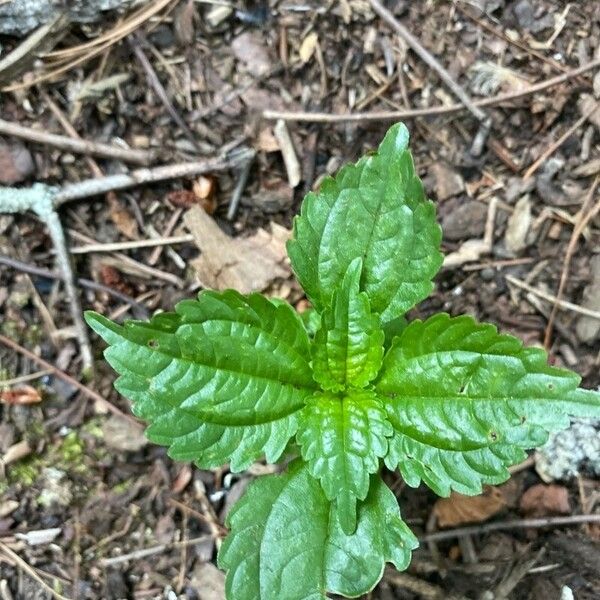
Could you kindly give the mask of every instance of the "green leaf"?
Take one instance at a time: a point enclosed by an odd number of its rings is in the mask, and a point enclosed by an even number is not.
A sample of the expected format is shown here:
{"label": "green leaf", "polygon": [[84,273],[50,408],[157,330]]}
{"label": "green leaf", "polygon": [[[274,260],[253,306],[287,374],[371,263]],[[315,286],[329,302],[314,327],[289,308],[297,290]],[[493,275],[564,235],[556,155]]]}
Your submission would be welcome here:
{"label": "green leaf", "polygon": [[314,378],[325,390],[340,391],[350,386],[360,388],[365,387],[377,374],[382,364],[384,334],[379,324],[379,318],[371,313],[369,300],[366,294],[359,290],[362,260],[358,257],[350,264],[338,290],[334,293],[332,305],[323,312],[321,326],[316,334],[312,348]]}
{"label": "green leaf", "polygon": [[521,341],[511,336],[498,334],[495,326],[477,323],[469,316],[452,318],[445,314],[439,314],[424,322],[416,321],[409,324],[387,353],[375,389],[384,403],[389,419],[395,430],[385,462],[391,470],[397,466],[408,485],[417,486],[422,480],[439,495],[446,496],[452,489],[465,494],[479,494],[482,483],[500,483],[509,477],[507,467],[525,458],[524,450],[545,443],[549,432],[569,426],[569,416],[600,416],[600,394],[577,388],[581,379],[572,372],[548,366],[545,352],[538,348],[524,348]]}
{"label": "green leaf", "polygon": [[299,315],[305,327],[307,332],[310,339],[313,339],[321,325],[321,316],[314,308],[310,307]]}
{"label": "green leaf", "polygon": [[303,457],[308,463],[311,474],[320,480],[328,500],[335,500],[342,529],[349,534],[356,528],[356,500],[363,500],[368,494],[370,475],[379,470],[379,458],[384,456],[388,449],[387,437],[393,434],[393,430],[379,401],[371,392],[364,390],[352,390],[340,396],[329,393],[317,394],[309,400],[303,414],[297,437]]}
{"label": "green leaf", "polygon": [[170,447],[169,453],[174,459],[194,461],[203,468],[215,467],[230,461],[232,470],[241,471],[264,454],[269,462],[276,462],[297,429],[299,411],[316,388],[308,360],[310,349],[305,329],[292,308],[281,303],[273,303],[259,294],[243,296],[233,290],[222,293],[202,292],[196,301],[183,301],[176,306],[176,312],[159,314],[149,322],[130,321],[120,326],[95,313],[86,313],[87,323],[111,345],[105,352],[106,359],[121,376],[115,384],[117,390],[132,401],[135,414],[151,423],[146,434],[151,441]]}
{"label": "green leaf", "polygon": [[405,569],[410,561],[411,552],[419,543],[402,520],[395,497],[378,476],[374,476],[368,498],[358,507],[358,525],[353,535],[344,534],[339,524],[335,510],[325,496],[318,482],[310,476],[306,467],[299,460],[283,475],[261,477],[250,485],[246,493],[228,515],[227,524],[232,530],[219,551],[218,565],[227,571],[226,597],[237,600],[316,600],[326,598],[327,592],[352,597],[360,596],[373,588],[382,576],[385,561],[392,562],[399,569]]}
{"label": "green leaf", "polygon": [[333,292],[340,284],[351,262],[358,257],[363,257],[361,288],[369,296],[372,310],[380,315],[383,323],[402,315],[430,293],[433,287],[431,280],[443,262],[439,251],[441,231],[435,220],[435,207],[426,198],[421,182],[416,174],[408,146],[409,134],[403,123],[390,127],[377,152],[361,159],[358,163],[342,168],[336,177],[324,179],[319,193],[309,193],[303,203],[300,216],[294,221],[294,237],[288,244],[288,251],[294,271],[314,306],[321,312],[330,305]]}

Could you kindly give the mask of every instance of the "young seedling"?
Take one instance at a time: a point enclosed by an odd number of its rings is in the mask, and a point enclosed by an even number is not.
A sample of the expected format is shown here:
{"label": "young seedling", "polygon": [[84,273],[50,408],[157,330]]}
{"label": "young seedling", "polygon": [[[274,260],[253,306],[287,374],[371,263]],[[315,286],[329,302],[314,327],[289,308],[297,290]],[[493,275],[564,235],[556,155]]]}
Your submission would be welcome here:
{"label": "young seedling", "polygon": [[388,132],[378,150],[323,181],[320,191],[306,196],[288,250],[294,272],[315,309],[310,322],[317,331],[312,335],[289,304],[257,294],[205,291],[194,300],[180,302],[173,313],[157,314],[150,322],[130,321],[121,326],[92,311],[86,314],[87,322],[109,345],[104,356],[120,375],[114,387],[133,402],[134,413],[148,422],[147,436],[153,442],[168,446],[171,457],[211,469],[226,463],[237,473],[263,457],[270,463],[292,457],[283,474],[264,476],[254,482],[226,519],[230,532],[219,552],[218,564],[227,571],[226,588],[229,600],[315,600],[331,593],[353,598],[371,590],[381,578],[386,561],[405,570],[418,541],[402,520],[396,499],[379,474],[382,466],[398,471],[410,487],[423,482],[439,495],[480,493],[484,483],[497,484],[509,478],[507,467],[524,459],[526,450],[544,444],[549,432],[569,426],[569,416],[600,416],[600,393],[578,388],[580,378],[574,373],[547,365],[545,353],[468,316],[438,314],[426,320],[404,321],[404,314],[432,292],[432,279],[442,264],[441,230],[412,163],[406,126],[397,123]]}

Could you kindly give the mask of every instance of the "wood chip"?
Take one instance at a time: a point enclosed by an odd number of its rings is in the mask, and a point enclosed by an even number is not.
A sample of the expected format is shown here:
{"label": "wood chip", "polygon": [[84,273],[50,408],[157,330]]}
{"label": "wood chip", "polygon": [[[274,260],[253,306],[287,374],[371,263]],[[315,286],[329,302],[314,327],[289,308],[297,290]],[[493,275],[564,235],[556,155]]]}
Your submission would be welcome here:
{"label": "wood chip", "polygon": [[267,48],[264,44],[261,36],[255,33],[245,32],[235,38],[232,42],[231,47],[236,58],[243,63],[251,74],[256,77],[260,77],[269,72],[272,67],[270,56]]}
{"label": "wood chip", "polygon": [[303,64],[306,64],[312,57],[316,49],[318,42],[318,36],[316,32],[311,32],[303,40],[299,50],[299,55],[301,60]]}
{"label": "wood chip", "polygon": [[299,161],[287,126],[284,120],[279,119],[274,128],[274,135],[280,148],[286,169],[289,185],[294,188],[298,185],[301,179],[301,166]]}
{"label": "wood chip", "polygon": [[42,398],[38,390],[30,385],[24,385],[11,390],[6,390],[0,391],[0,403],[12,405],[28,405],[41,402]]}
{"label": "wood chip", "polygon": [[0,137],[0,183],[10,185],[21,182],[28,178],[34,171],[34,165],[31,155],[25,146],[19,142],[5,143]]}
{"label": "wood chip", "polygon": [[449,165],[439,162],[432,164],[430,170],[434,180],[434,189],[436,197],[438,201],[443,201],[451,197],[458,195],[464,191],[464,181],[461,175],[452,169]]}
{"label": "wood chip", "polygon": [[24,541],[31,546],[47,544],[55,540],[62,530],[61,528],[48,528],[50,529],[28,531],[27,533],[16,533],[15,537],[20,540]]}
{"label": "wood chip", "polygon": [[517,254],[526,248],[528,244],[527,238],[531,230],[532,217],[531,206],[531,202],[529,195],[525,195],[516,203],[514,211],[509,218],[505,235],[505,241],[506,249],[513,254]]}

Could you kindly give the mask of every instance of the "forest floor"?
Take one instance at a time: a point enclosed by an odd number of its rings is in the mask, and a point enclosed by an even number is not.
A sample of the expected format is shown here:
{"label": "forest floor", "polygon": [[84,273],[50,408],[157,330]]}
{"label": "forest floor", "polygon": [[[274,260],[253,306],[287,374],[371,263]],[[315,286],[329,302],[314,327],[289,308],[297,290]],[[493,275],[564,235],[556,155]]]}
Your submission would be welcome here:
{"label": "forest floor", "polygon": [[[146,167],[187,163],[188,174],[113,192],[66,202],[59,212],[77,279],[81,305],[118,319],[144,317],[208,287],[263,291],[305,309],[307,304],[285,258],[284,242],[304,194],[342,165],[376,146],[391,123],[402,119],[409,127],[414,160],[443,225],[443,252],[452,256],[437,277],[434,294],[410,314],[422,318],[439,311],[471,315],[548,349],[551,362],[578,371],[586,388],[600,385],[600,147],[600,3],[553,0],[388,1],[392,13],[451,75],[493,122],[479,154],[471,151],[480,123],[367,0],[258,1],[245,3],[153,0],[127,13],[110,12],[91,25],[55,23],[37,46],[26,49],[27,37],[0,35],[0,185],[28,187],[37,182],[60,186]],[[240,475],[173,462],[162,448],[146,442],[139,427],[118,413],[130,413],[129,404],[112,389],[114,375],[102,359],[103,342],[91,336],[95,375],[81,378],[85,360],[71,302],[59,277],[48,223],[30,214],[0,214],[0,575],[0,600],[51,598],[48,587],[70,599],[224,599],[223,576],[214,565],[225,514],[253,478],[272,469],[260,463]],[[577,517],[600,513],[600,483],[587,464],[576,477],[551,482],[533,453],[507,484],[490,488],[476,501],[457,496],[439,501],[427,488],[409,489],[395,473],[384,474],[401,504],[403,517],[420,537],[447,530],[446,539],[422,543],[406,573],[389,569],[369,599],[519,599],[600,598],[600,524],[575,522]],[[89,142],[67,148],[48,133]],[[2,59],[17,48],[25,51],[15,67]],[[106,153],[98,143],[120,147],[122,154]],[[524,521],[548,517],[546,528]],[[452,531],[467,525],[476,527],[467,535]],[[594,61],[597,67],[571,72]],[[548,82],[533,94],[527,88]]]}

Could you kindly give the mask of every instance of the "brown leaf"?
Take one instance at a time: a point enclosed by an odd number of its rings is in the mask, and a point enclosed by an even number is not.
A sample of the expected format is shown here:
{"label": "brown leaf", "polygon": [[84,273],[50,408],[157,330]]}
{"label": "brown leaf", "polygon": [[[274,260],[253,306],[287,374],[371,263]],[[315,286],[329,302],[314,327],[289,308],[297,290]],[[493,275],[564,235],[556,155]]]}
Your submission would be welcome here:
{"label": "brown leaf", "polygon": [[104,263],[100,265],[99,274],[100,279],[103,284],[127,295],[134,295],[134,288],[124,280],[120,272],[114,266]]}
{"label": "brown leaf", "polygon": [[134,218],[124,206],[114,193],[108,193],[107,197],[109,205],[110,216],[118,231],[128,238],[131,239],[137,239],[139,233],[137,221]]}
{"label": "brown leaf", "polygon": [[534,517],[541,517],[556,514],[571,514],[571,509],[567,487],[553,484],[549,485],[543,484],[538,484],[527,489],[520,499],[520,509],[523,514]]}
{"label": "brown leaf", "polygon": [[166,200],[175,206],[181,208],[189,208],[197,203],[197,199],[196,194],[192,191],[183,189],[181,190],[175,190],[170,192],[165,196],[165,200]]}
{"label": "brown leaf", "polygon": [[42,398],[37,390],[31,386],[23,385],[23,386],[10,390],[0,391],[0,402],[5,404],[14,405],[27,405],[41,402]]}
{"label": "brown leaf", "polygon": [[206,287],[222,290],[230,288],[236,289],[242,293],[265,290],[275,278],[288,278],[292,274],[286,260],[285,244],[290,234],[288,230],[275,224],[271,224],[271,233],[260,228],[254,236],[247,238],[232,238],[225,234],[207,213],[197,206],[192,208],[184,215],[184,221],[188,229],[195,239],[195,243],[201,251],[201,256],[192,262],[200,282]]}
{"label": "brown leaf", "polygon": [[506,507],[506,501],[503,494],[498,488],[491,486],[486,486],[482,495],[476,496],[467,496],[453,492],[449,498],[442,498],[437,500],[434,506],[434,512],[440,527],[454,527],[469,523],[477,523],[482,522],[497,514]]}

